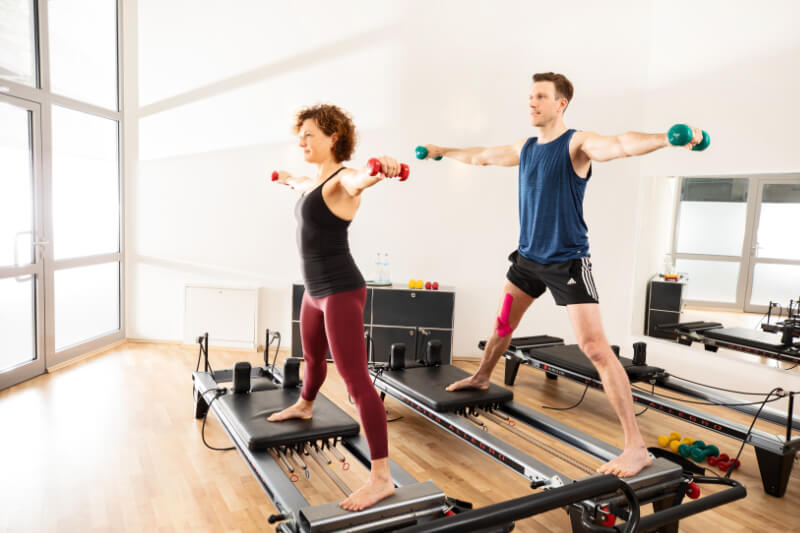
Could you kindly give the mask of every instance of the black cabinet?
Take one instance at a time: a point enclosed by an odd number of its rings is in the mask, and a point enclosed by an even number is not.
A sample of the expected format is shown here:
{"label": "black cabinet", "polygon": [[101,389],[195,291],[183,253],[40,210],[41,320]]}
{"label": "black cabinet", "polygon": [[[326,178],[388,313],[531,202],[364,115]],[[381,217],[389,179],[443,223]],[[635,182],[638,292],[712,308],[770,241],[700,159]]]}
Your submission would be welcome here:
{"label": "black cabinet", "polygon": [[[406,344],[406,357],[409,362],[423,358],[428,340],[439,340],[442,345],[442,361],[449,363],[452,355],[452,343],[454,304],[455,293],[452,289],[445,287],[437,291],[409,289],[398,285],[387,287],[367,287],[367,297],[364,315],[365,330],[372,341],[371,346],[373,360],[388,362],[391,344],[401,342]],[[292,290],[292,356],[302,357],[302,345],[299,322],[301,305],[304,292],[303,284],[294,284]]]}
{"label": "black cabinet", "polygon": [[682,293],[685,283],[681,281],[665,281],[657,275],[648,282],[645,313],[645,334],[650,336],[664,338],[674,338],[674,334],[669,331],[660,330],[657,326],[680,322],[680,316],[682,308]]}

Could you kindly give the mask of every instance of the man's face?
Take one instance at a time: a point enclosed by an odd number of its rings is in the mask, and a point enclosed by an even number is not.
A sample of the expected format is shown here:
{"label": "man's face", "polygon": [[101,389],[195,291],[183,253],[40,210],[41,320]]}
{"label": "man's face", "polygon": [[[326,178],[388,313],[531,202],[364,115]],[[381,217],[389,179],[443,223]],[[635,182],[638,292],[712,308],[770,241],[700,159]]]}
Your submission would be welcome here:
{"label": "man's face", "polygon": [[531,123],[533,126],[540,127],[547,124],[558,117],[559,113],[566,105],[566,99],[557,97],[554,83],[550,81],[538,81],[533,83],[529,97],[529,111],[531,118]]}

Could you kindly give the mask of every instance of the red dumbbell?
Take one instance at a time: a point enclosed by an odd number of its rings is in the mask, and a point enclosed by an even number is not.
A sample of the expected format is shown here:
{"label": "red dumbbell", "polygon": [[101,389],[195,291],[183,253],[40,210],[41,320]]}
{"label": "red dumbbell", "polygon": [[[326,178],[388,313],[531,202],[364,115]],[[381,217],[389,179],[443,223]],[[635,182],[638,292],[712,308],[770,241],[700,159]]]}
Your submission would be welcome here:
{"label": "red dumbbell", "polygon": [[699,498],[700,494],[700,490],[696,483],[690,482],[687,487],[686,496],[691,499],[695,499]]}
{"label": "red dumbbell", "polygon": [[[367,167],[369,171],[370,176],[377,175],[381,170],[381,166],[380,161],[376,158],[370,158],[367,163]],[[400,181],[404,181],[408,179],[410,172],[409,166],[406,164],[400,164],[400,173],[399,175]]]}
{"label": "red dumbbell", "polygon": [[738,460],[732,460],[722,462],[718,462],[717,465],[722,471],[733,470],[741,466],[741,462]]}
{"label": "red dumbbell", "polygon": [[278,181],[279,177],[279,174],[277,170],[276,170],[272,172],[271,177],[271,179],[274,183],[274,181]]}
{"label": "red dumbbell", "polygon": [[730,457],[726,454],[724,453],[716,457],[712,456],[708,458],[708,463],[712,466],[718,465],[719,464],[723,462],[726,462],[730,460]]}
{"label": "red dumbbell", "polygon": [[434,281],[433,283],[432,281],[431,287],[433,290],[437,290],[439,289],[439,285],[438,282]]}
{"label": "red dumbbell", "polygon": [[432,285],[430,281],[429,281],[425,283],[425,289],[430,290],[432,287]]}

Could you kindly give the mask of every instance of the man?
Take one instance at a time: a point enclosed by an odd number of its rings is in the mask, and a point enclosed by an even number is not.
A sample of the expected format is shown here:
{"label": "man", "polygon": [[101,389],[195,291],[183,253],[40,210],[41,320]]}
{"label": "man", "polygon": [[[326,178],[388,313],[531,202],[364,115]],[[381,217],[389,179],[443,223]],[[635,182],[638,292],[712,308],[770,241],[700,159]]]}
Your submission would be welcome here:
{"label": "man", "polygon": [[[603,331],[596,288],[591,273],[587,227],[583,219],[582,204],[586,185],[591,175],[592,163],[646,154],[670,145],[666,133],[652,134],[630,132],[621,135],[607,136],[568,129],[563,120],[563,115],[573,95],[573,86],[565,76],[550,72],[535,74],[529,100],[530,123],[539,129],[539,136],[521,140],[511,145],[460,149],[426,145],[429,158],[444,156],[472,165],[519,166],[519,207],[520,229],[519,247],[508,258],[512,262],[503,291],[502,306],[476,374],[447,386],[448,391],[466,388],[487,389],[493,368],[510,344],[511,334],[532,302],[549,288],[557,304],[566,308],[580,347],[598,371],[607,395],[622,425],[625,441],[623,454],[599,467],[598,471],[625,477],[632,476],[652,462],[635,419],[630,384],[627,375],[611,349]],[[691,148],[703,140],[701,130],[692,128],[693,138],[685,147]]]}

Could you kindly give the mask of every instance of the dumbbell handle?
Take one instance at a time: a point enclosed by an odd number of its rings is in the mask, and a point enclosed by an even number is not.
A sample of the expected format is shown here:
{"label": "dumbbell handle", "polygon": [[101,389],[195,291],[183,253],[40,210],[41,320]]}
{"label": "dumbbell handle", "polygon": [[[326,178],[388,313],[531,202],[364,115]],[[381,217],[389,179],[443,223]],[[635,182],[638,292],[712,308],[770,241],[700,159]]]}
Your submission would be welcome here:
{"label": "dumbbell handle", "polygon": [[[426,159],[429,153],[428,149],[424,146],[420,145],[415,148],[415,152],[417,159]],[[441,160],[443,156],[440,155],[433,158],[436,162],[437,161]]]}
{"label": "dumbbell handle", "polygon": [[[374,176],[381,172],[382,169],[380,161],[376,158],[370,158],[367,163],[367,167],[370,176]],[[400,181],[404,181],[409,178],[410,171],[409,166],[404,163],[400,165],[400,173],[399,175]]]}

